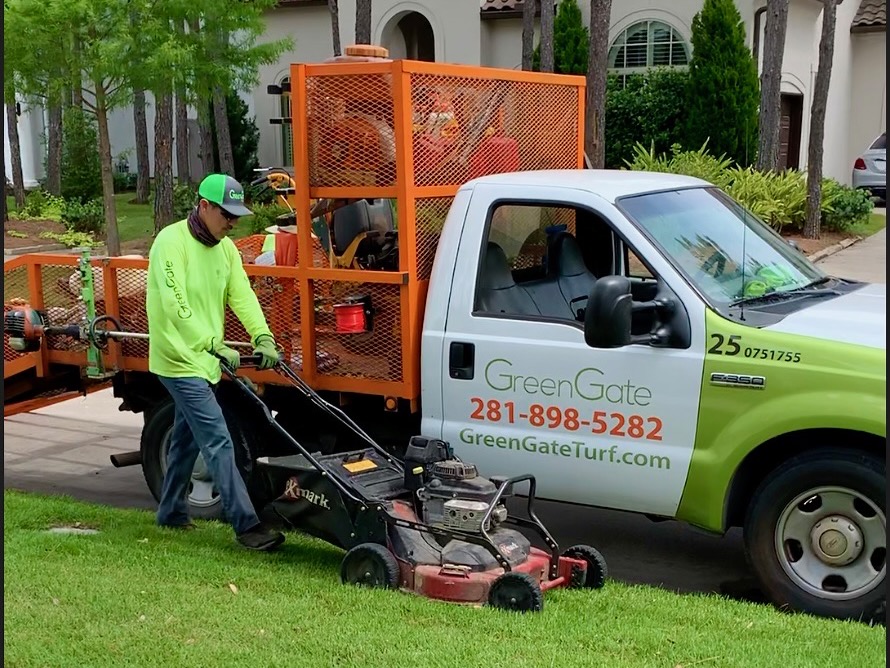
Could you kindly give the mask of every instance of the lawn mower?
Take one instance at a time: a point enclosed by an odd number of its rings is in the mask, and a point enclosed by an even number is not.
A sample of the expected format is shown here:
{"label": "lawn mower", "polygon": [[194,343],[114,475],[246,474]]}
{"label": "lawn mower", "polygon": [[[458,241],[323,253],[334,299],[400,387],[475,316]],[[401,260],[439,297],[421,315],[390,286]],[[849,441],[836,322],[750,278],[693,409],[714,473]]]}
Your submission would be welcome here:
{"label": "lawn mower", "polygon": [[[368,447],[329,455],[312,454],[276,421],[268,407],[225,360],[219,360],[223,370],[263,412],[271,425],[296,452],[292,455],[257,458],[257,467],[264,475],[274,497],[267,506],[287,527],[307,533],[346,550],[339,573],[343,583],[397,589],[448,602],[491,606],[516,611],[541,611],[544,591],[556,587],[601,588],[608,574],[604,557],[591,546],[577,545],[560,554],[558,545],[534,513],[535,477],[531,475],[483,478],[473,464],[461,461],[446,441],[418,436],[411,438],[402,462],[392,456],[340,409],[322,398],[280,358],[274,368],[316,406],[349,427]],[[521,483],[528,483],[527,518],[509,514],[505,502]],[[541,537],[549,552],[533,546],[525,535],[509,525],[532,529]],[[259,361],[253,356],[242,356],[242,366]]]}

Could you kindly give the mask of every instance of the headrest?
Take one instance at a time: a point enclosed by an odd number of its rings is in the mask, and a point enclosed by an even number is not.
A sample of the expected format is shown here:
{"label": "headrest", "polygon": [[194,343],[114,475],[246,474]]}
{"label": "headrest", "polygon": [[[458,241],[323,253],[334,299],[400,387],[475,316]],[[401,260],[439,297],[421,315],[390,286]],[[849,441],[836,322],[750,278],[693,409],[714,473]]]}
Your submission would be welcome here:
{"label": "headrest", "polygon": [[552,262],[554,262],[556,274],[564,277],[581,275],[589,272],[584,261],[580,245],[575,237],[569,233],[565,232],[556,237],[552,246]]}
{"label": "headrest", "polygon": [[504,250],[499,245],[488,241],[482,273],[482,287],[491,290],[498,290],[513,287],[515,284]]}

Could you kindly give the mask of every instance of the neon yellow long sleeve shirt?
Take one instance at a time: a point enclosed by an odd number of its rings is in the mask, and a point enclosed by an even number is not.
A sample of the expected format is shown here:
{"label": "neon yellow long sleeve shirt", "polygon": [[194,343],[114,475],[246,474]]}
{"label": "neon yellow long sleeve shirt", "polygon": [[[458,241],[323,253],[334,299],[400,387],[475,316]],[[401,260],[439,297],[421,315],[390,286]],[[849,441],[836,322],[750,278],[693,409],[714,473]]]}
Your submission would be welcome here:
{"label": "neon yellow long sleeve shirt", "polygon": [[258,300],[251,287],[235,244],[227,237],[214,247],[204,246],[189,233],[187,222],[183,220],[165,227],[157,234],[149,253],[148,279],[146,301],[149,335],[149,371],[163,377],[199,377],[216,384],[221,378],[220,360],[210,353],[224,341],[225,311],[227,304],[244,326],[255,345],[258,336],[271,334]]}

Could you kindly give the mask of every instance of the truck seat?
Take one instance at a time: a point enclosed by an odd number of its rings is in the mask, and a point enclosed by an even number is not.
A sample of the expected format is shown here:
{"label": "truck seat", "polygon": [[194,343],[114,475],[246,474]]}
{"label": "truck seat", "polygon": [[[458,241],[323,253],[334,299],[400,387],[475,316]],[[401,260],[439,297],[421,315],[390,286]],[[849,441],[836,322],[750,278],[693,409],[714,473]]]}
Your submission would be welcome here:
{"label": "truck seat", "polygon": [[556,276],[559,289],[569,317],[579,320],[578,311],[586,307],[586,300],[582,299],[573,303],[572,299],[588,297],[596,279],[586,266],[580,246],[576,238],[568,232],[562,232],[553,241],[550,248],[549,259],[551,270]]}
{"label": "truck seat", "polygon": [[488,242],[481,276],[478,303],[478,310],[487,313],[499,313],[519,315],[541,315],[540,311],[527,291],[523,287],[516,284],[509,266],[504,250],[499,245],[492,242]]}

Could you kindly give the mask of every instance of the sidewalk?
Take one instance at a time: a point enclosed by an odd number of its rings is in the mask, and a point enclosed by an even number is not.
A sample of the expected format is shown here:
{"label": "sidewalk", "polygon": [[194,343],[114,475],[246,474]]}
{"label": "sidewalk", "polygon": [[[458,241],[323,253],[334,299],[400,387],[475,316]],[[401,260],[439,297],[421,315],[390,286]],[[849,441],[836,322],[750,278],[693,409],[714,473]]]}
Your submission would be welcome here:
{"label": "sidewalk", "polygon": [[860,280],[873,283],[886,283],[886,227],[875,234],[839,252],[825,258],[816,264],[827,273],[840,277]]}

